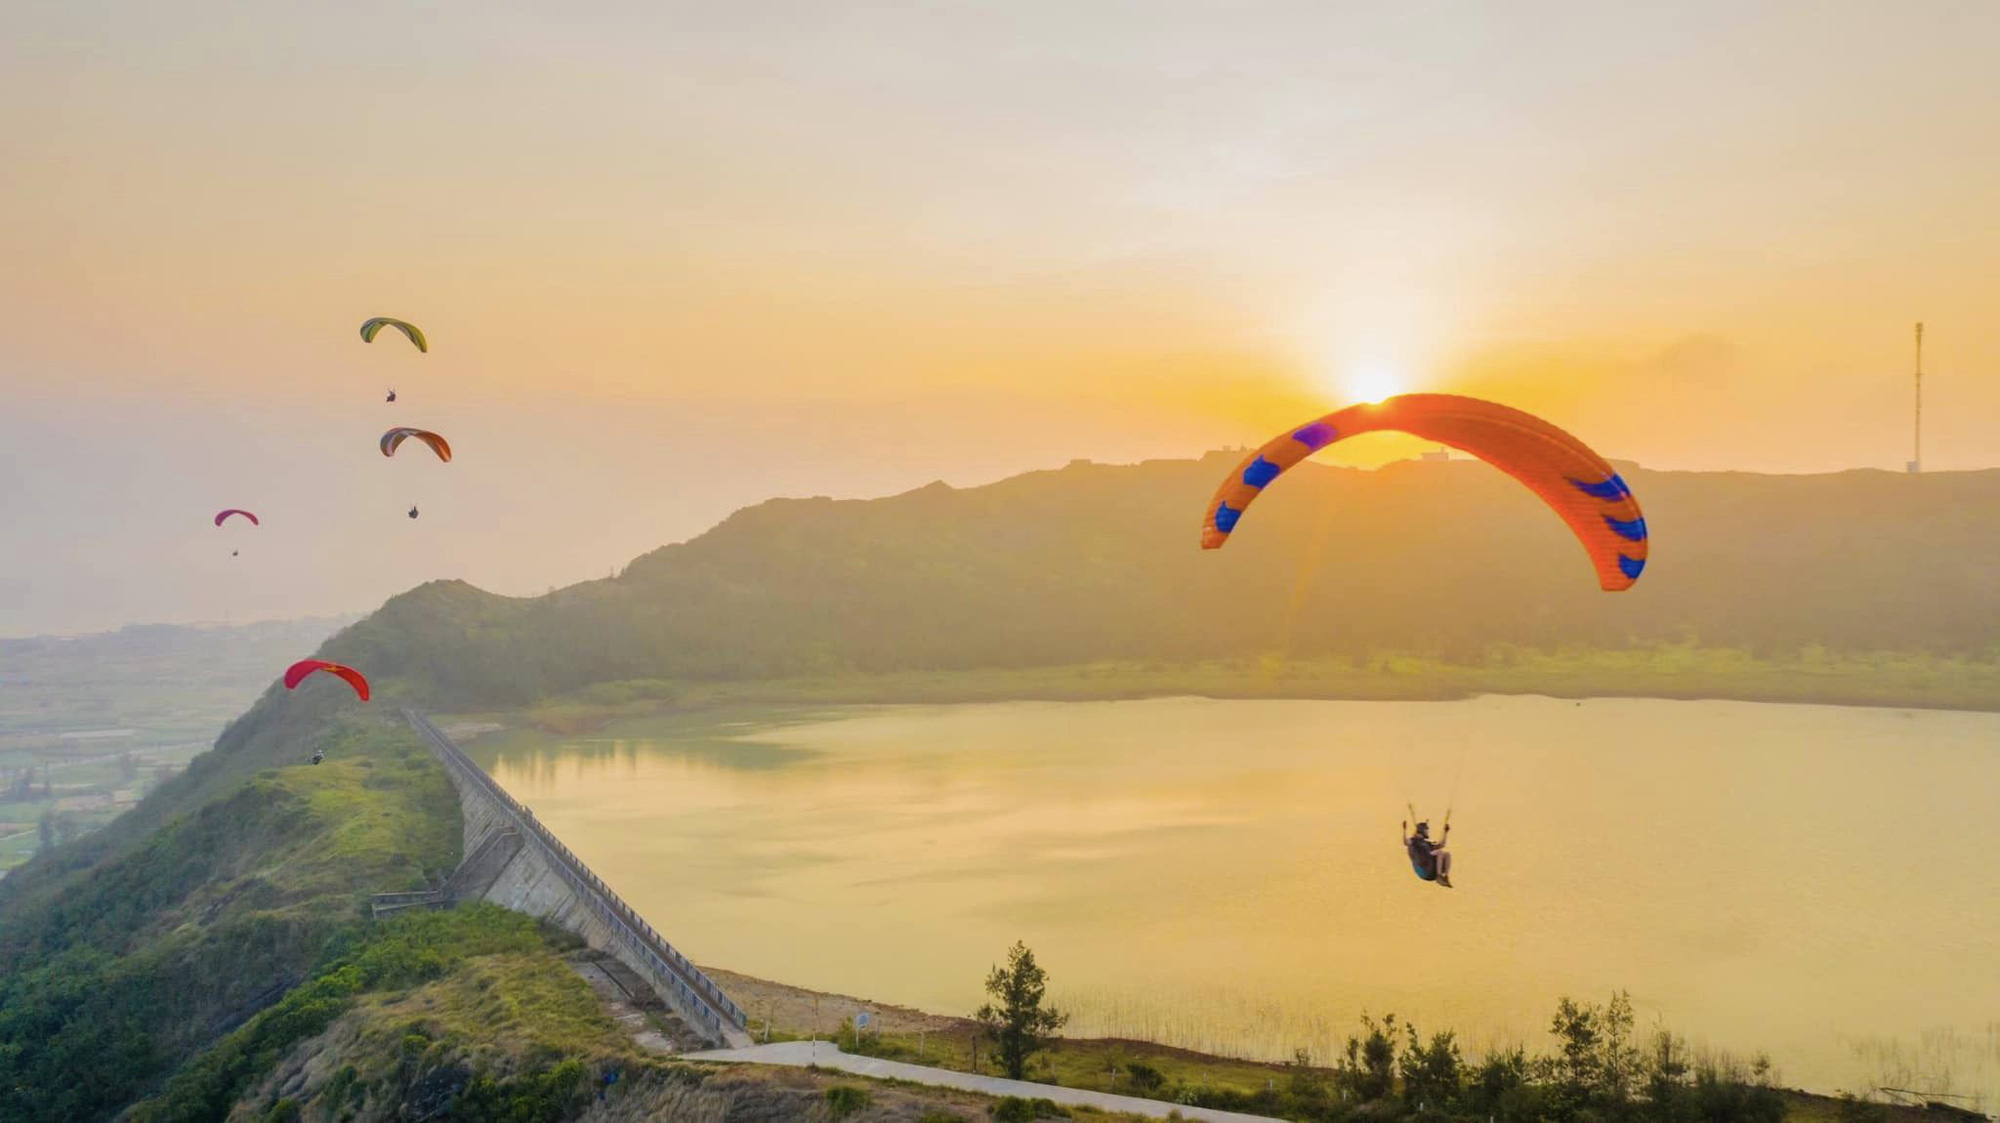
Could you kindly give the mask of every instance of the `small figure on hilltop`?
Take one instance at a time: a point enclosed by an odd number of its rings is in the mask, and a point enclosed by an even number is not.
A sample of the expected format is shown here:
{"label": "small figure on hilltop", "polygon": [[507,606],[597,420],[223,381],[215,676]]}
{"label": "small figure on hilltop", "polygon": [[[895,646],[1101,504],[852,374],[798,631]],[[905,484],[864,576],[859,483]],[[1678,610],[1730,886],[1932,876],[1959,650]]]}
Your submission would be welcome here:
{"label": "small figure on hilltop", "polygon": [[1453,887],[1450,880],[1451,856],[1446,849],[1450,827],[1448,814],[1440,838],[1434,842],[1430,839],[1428,821],[1420,821],[1416,824],[1415,833],[1410,835],[1408,819],[1404,821],[1399,832],[1416,876],[1423,880],[1433,881],[1445,888]]}

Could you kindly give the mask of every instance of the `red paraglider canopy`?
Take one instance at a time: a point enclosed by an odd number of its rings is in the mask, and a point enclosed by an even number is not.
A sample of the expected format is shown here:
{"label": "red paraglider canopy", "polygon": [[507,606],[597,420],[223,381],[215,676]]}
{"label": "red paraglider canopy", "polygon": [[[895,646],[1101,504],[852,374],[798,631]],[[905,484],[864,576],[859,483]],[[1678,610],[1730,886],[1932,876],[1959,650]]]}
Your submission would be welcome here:
{"label": "red paraglider canopy", "polygon": [[308,659],[297,662],[286,670],[283,681],[288,690],[294,689],[311,674],[323,671],[340,677],[351,685],[361,701],[366,702],[370,699],[370,685],[359,671],[347,666],[322,660]]}
{"label": "red paraglider canopy", "polygon": [[258,517],[250,511],[239,509],[226,509],[221,511],[214,516],[214,525],[220,527],[229,516],[236,515],[246,518],[254,525],[260,525]]}

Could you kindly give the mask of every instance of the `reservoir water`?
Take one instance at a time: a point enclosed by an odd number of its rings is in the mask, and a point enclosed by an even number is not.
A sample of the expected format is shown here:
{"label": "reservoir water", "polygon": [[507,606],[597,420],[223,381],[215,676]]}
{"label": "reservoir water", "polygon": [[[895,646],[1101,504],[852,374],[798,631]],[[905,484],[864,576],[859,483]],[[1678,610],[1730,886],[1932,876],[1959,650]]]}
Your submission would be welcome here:
{"label": "reservoir water", "polygon": [[[471,741],[468,750],[693,959],[755,976],[953,1014],[977,1007],[986,970],[1022,938],[1051,972],[1053,1000],[1075,1010],[1069,1033],[1135,1036],[1272,1060],[1304,1047],[1325,1063],[1366,1011],[1456,1030],[1472,1052],[1514,1041],[1539,1050],[1556,998],[1632,994],[1643,1036],[1658,1023],[1709,1049],[1768,1054],[1786,1083],[1824,1091],[1890,1086],[1981,1095],[1989,1111],[2000,1098],[2000,715],[1715,702],[1488,697],[1453,703],[1205,700],[865,707],[652,719],[569,738],[517,730]],[[1455,890],[1414,879],[1396,835],[1408,803],[1437,825],[1451,806]]]}

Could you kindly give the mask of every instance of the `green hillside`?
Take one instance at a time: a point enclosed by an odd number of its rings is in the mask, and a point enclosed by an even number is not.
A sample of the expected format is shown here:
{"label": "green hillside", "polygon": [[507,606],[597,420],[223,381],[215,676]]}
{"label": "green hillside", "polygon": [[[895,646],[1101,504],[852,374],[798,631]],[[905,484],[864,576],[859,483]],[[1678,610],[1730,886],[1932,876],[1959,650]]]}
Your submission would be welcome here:
{"label": "green hillside", "polygon": [[1069,467],[960,491],[938,484],[879,501],[776,500],[739,512],[702,537],[640,556],[622,574],[530,599],[499,598],[458,582],[435,582],[398,597],[327,645],[329,655],[403,681],[428,704],[441,707],[511,706],[608,680],[705,682],[1034,668],[1115,660],[1181,664],[1278,652],[1299,659],[1386,651],[1476,661],[1496,647],[1620,649],[1692,642],[1764,655],[1882,652],[1989,658],[2000,635],[2000,574],[1987,561],[2000,547],[2000,471],[1912,476],[1866,471],[1817,476],[1629,472],[1653,531],[1652,566],[1632,592],[1599,593],[1583,555],[1558,521],[1516,483],[1478,462],[1402,463],[1375,472],[1310,466],[1265,497],[1226,550],[1203,552],[1195,545],[1202,504],[1233,458],[1219,453],[1201,461]]}
{"label": "green hillside", "polygon": [[311,974],[334,938],[354,928],[369,892],[419,887],[455,864],[458,846],[456,798],[411,734],[372,722],[327,720],[322,736],[341,751],[326,765],[257,770],[211,792],[177,781],[181,807],[170,809],[165,789],[145,808],[158,830],[105,832],[116,844],[59,848],[63,862],[36,862],[0,911],[0,1118],[24,1120],[89,1119],[126,1104],[223,1032],[266,1006]]}

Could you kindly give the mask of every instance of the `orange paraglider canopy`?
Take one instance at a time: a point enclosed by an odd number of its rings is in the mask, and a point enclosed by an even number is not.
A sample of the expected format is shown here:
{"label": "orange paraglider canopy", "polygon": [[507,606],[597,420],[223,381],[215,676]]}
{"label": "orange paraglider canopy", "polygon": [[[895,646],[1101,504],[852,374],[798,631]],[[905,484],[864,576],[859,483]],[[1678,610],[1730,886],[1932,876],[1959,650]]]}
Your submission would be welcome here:
{"label": "orange paraglider canopy", "polygon": [[437,433],[412,427],[397,427],[389,430],[380,439],[379,446],[384,457],[393,456],[406,439],[415,439],[431,448],[441,461],[448,462],[452,459],[452,450],[445,438]]}
{"label": "orange paraglider canopy", "polygon": [[325,672],[341,678],[353,688],[361,701],[368,702],[371,694],[369,683],[361,673],[348,666],[316,659],[306,659],[293,664],[286,670],[283,681],[288,690],[295,689],[304,679],[317,672]]}
{"label": "orange paraglider canopy", "polygon": [[1648,555],[1648,531],[1635,496],[1611,465],[1567,432],[1529,414],[1495,403],[1455,395],[1411,394],[1340,410],[1283,433],[1254,452],[1220,485],[1205,513],[1201,546],[1210,550],[1224,545],[1250,503],[1277,477],[1318,450],[1347,437],[1374,431],[1400,431],[1458,449],[1495,465],[1534,491],[1567,523],[1589,555],[1604,591],[1630,589],[1642,572]]}

